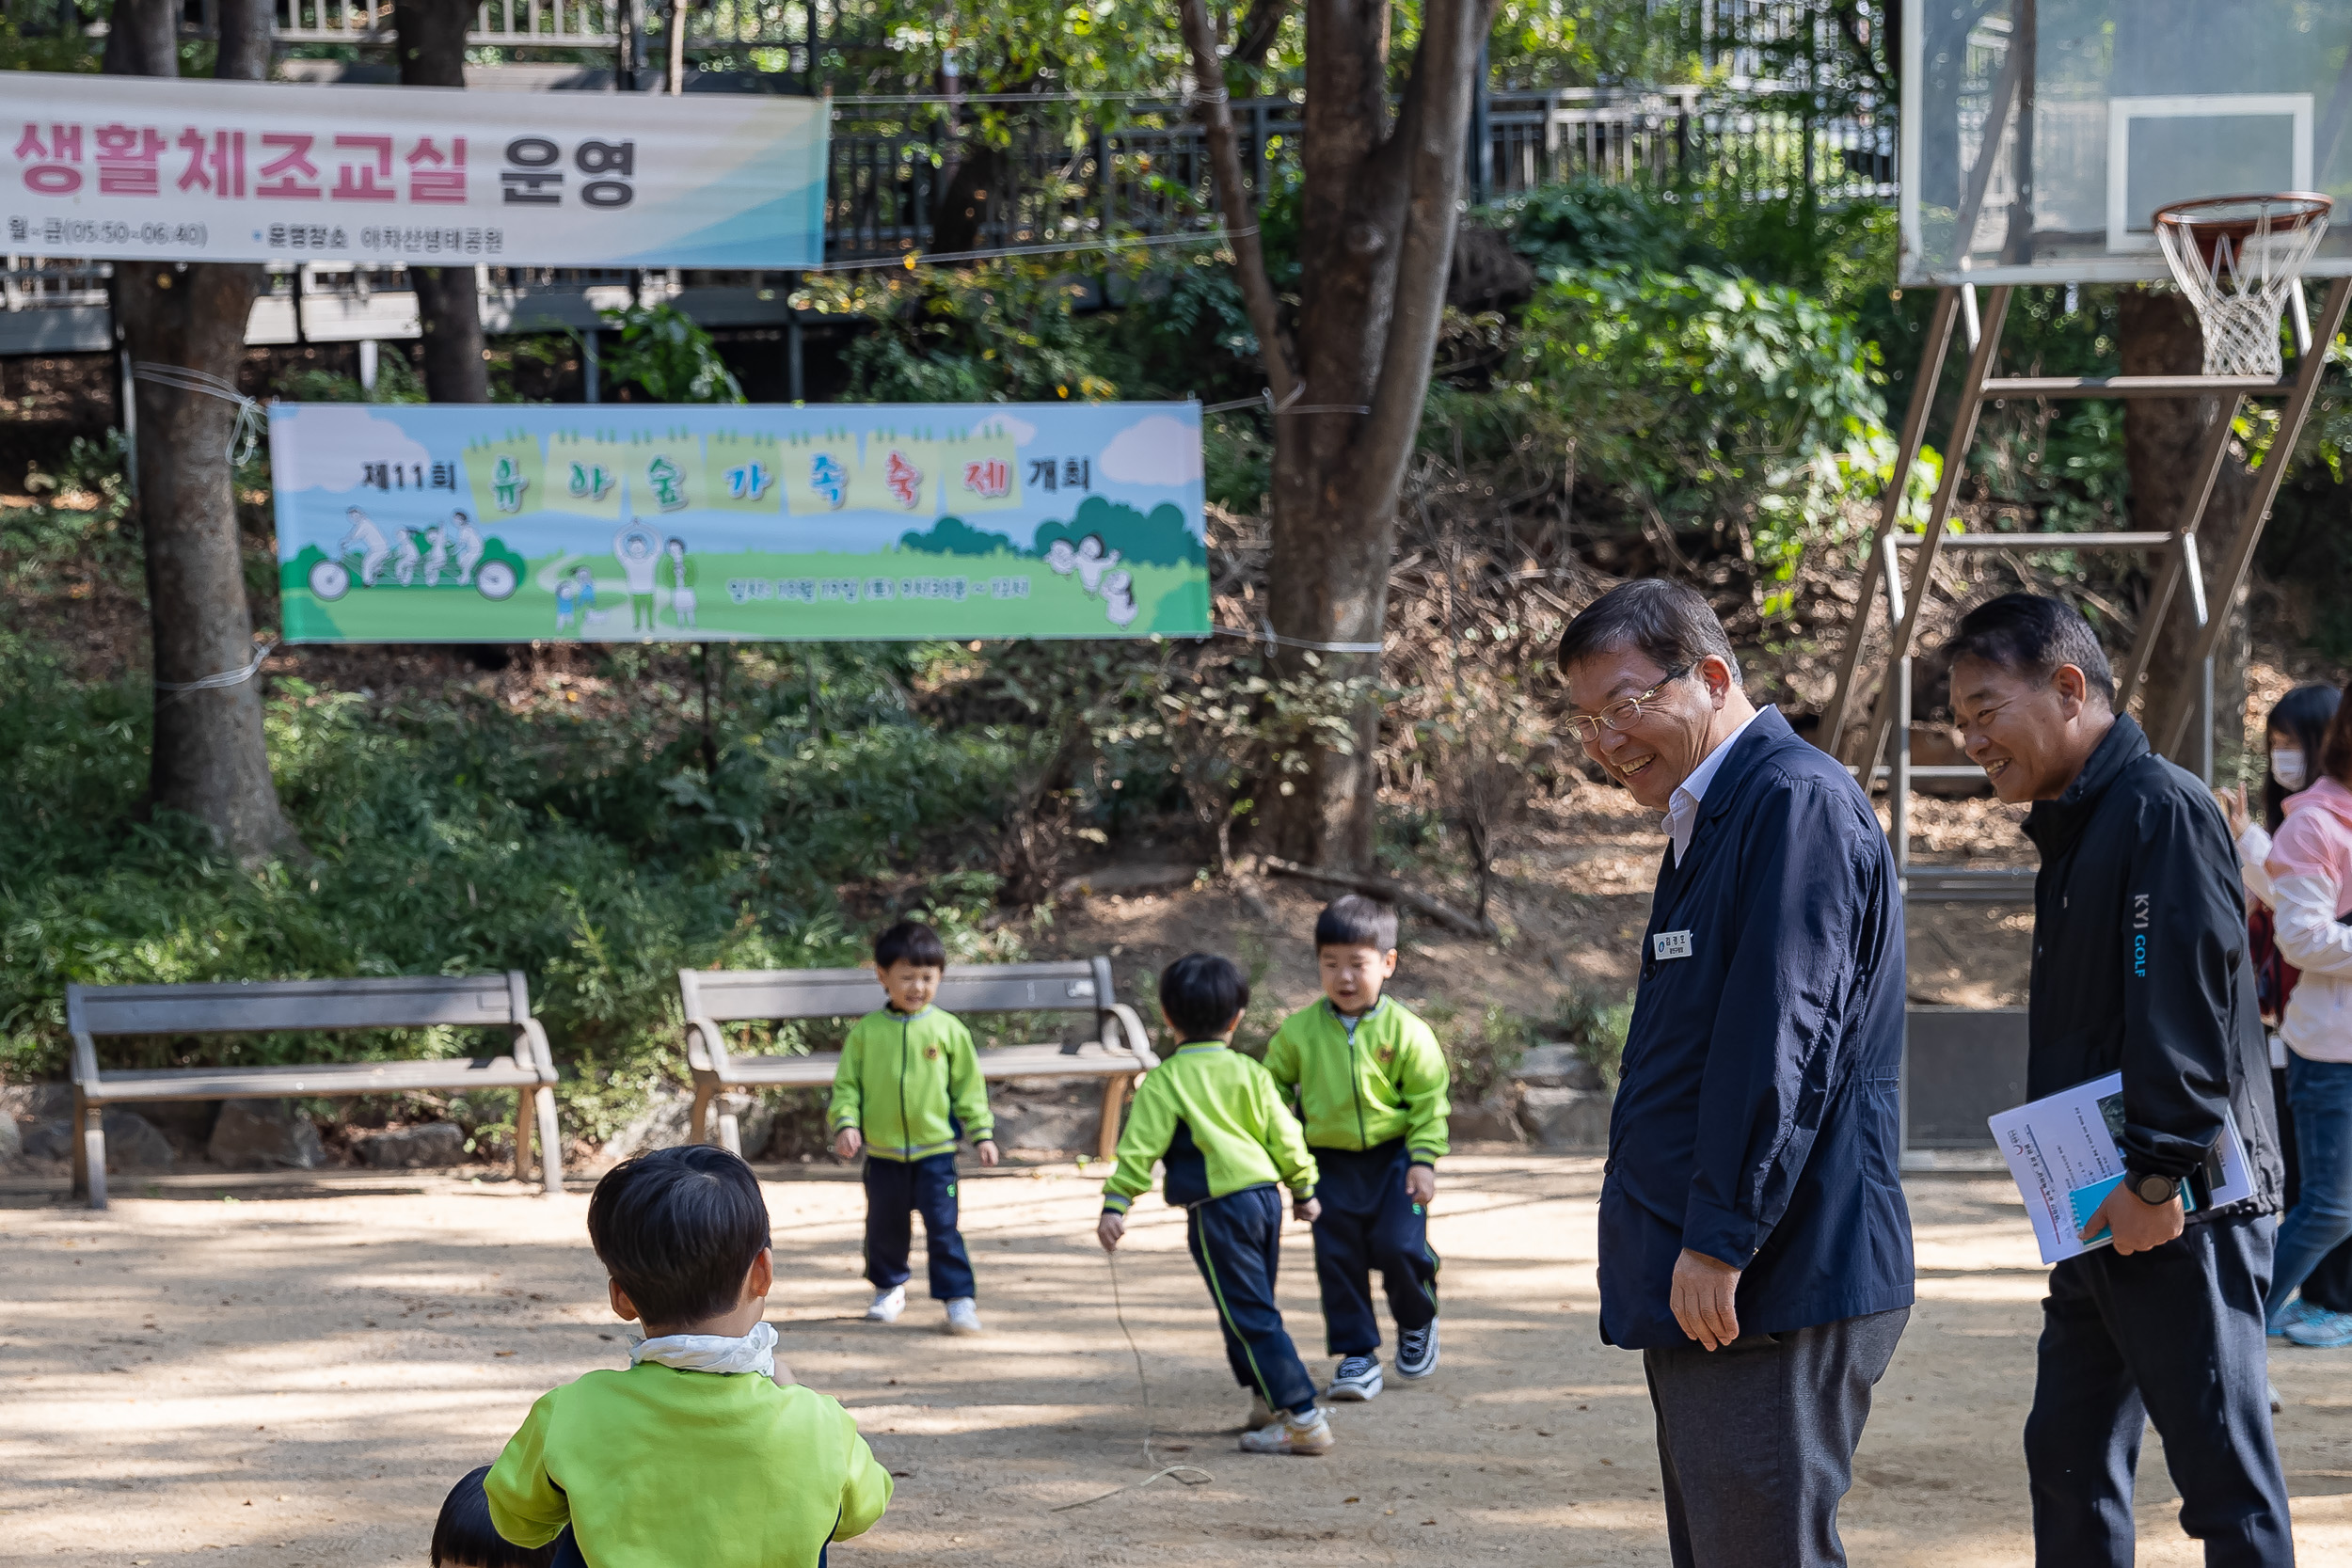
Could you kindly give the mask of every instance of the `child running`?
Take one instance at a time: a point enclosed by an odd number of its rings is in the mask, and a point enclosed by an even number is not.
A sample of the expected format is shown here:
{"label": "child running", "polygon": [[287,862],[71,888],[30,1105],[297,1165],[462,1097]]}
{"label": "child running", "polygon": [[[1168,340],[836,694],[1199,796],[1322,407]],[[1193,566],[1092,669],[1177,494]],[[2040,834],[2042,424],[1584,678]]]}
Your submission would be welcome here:
{"label": "child running", "polygon": [[704,1145],[660,1149],[617,1164],[596,1184],[587,1218],[591,1241],[608,1274],[612,1310],[645,1328],[627,1370],[598,1370],[542,1396],[483,1483],[491,1522],[501,1538],[524,1548],[548,1545],[571,1526],[580,1558],[602,1568],[818,1568],[829,1542],[861,1534],[883,1514],[893,1484],[837,1401],[774,1380],[775,1330],[762,1320],[773,1275],[768,1213],[755,1180],[739,1157]]}
{"label": "child running", "polygon": [[1329,1354],[1341,1358],[1327,1395],[1336,1401],[1368,1401],[1381,1393],[1380,1334],[1370,1291],[1370,1271],[1378,1270],[1399,1337],[1394,1370],[1405,1380],[1427,1376],[1438,1364],[1438,1258],[1426,1241],[1426,1211],[1436,1193],[1435,1162],[1446,1152],[1451,1075],[1441,1047],[1426,1023],[1383,992],[1397,965],[1397,920],[1392,909],[1352,894],[1333,901],[1318,916],[1314,935],[1324,999],[1286,1019],[1269,1044],[1264,1068],[1282,1093],[1296,1099],[1319,1175],[1320,1215],[1312,1234]]}
{"label": "child running", "polygon": [[904,1311],[912,1234],[910,1212],[920,1212],[926,1232],[930,1292],[945,1304],[946,1331],[955,1335],[979,1334],[973,1269],[958,1226],[956,1147],[960,1135],[969,1134],[984,1167],[999,1163],[992,1115],[969,1031],[952,1015],[931,1006],[946,968],[946,950],[935,931],[920,923],[902,921],[882,931],[874,943],[874,968],[888,998],[885,1007],[863,1017],[848,1034],[836,1069],[829,1116],[838,1156],[847,1162],[864,1151],[866,1278],[876,1288],[866,1321],[893,1323]]}
{"label": "child running", "polygon": [[1166,1160],[1166,1199],[1187,1210],[1187,1243],[1216,1307],[1231,1369],[1254,1399],[1239,1446],[1247,1452],[1320,1455],[1335,1442],[1311,1380],[1282,1323],[1274,1292],[1282,1219],[1277,1181],[1291,1188],[1297,1218],[1314,1220],[1316,1166],[1272,1082],[1257,1063],[1229,1049],[1250,996],[1248,983],[1229,959],[1195,953],[1176,961],[1162,975],[1159,993],[1165,1025],[1182,1044],[1140,1081],[1117,1152],[1117,1169],[1105,1184],[1097,1237],[1107,1253],[1118,1247],[1132,1200],[1149,1188],[1154,1162]]}

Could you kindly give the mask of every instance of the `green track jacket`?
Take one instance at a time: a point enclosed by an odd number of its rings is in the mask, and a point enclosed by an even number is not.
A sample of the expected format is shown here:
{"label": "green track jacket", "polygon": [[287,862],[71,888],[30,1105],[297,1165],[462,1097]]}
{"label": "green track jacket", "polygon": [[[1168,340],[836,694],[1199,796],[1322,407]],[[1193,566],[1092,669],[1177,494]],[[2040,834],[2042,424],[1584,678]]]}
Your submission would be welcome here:
{"label": "green track jacket", "polygon": [[1213,1040],[1184,1044],[1141,1078],[1117,1151],[1117,1169],[1104,1187],[1104,1209],[1123,1213],[1150,1185],[1154,1162],[1166,1160],[1166,1198],[1181,1207],[1281,1181],[1301,1200],[1312,1195],[1318,1173],[1296,1121],[1283,1105],[1272,1081],[1256,1062]]}
{"label": "green track jacket", "polygon": [[993,1123],[971,1036],[960,1020],[934,1006],[912,1015],[887,1007],[864,1016],[848,1034],[834,1077],[828,1125],[835,1132],[855,1126],[870,1157],[908,1163],[954,1150],[957,1126],[975,1143],[993,1138]]}
{"label": "green track jacket", "polygon": [[1309,1147],[1361,1151],[1404,1136],[1414,1163],[1432,1164],[1449,1150],[1450,1070],[1441,1047],[1428,1024],[1385,994],[1369,1012],[1349,1022],[1325,998],[1287,1018],[1269,1044],[1264,1068],[1283,1093],[1298,1101]]}

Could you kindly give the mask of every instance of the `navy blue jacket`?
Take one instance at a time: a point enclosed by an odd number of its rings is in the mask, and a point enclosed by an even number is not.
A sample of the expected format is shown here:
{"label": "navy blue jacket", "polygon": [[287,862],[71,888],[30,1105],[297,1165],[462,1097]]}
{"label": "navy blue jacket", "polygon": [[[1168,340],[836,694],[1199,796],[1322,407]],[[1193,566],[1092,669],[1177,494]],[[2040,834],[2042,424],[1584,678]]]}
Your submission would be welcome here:
{"label": "navy blue jacket", "polygon": [[[1598,1226],[1602,1338],[1635,1350],[1692,1343],[1669,1311],[1671,1271],[1685,1247],[1743,1269],[1736,1298],[1741,1333],[1776,1333],[1909,1306],[1915,1284],[1910,1223],[1899,1179],[1899,1092],[1906,974],[1900,899],[1891,851],[1865,794],[1837,762],[1797,736],[1775,709],[1766,708],[1733,743],[1707,789],[1685,859],[1662,864],[1643,948],[1643,968],[1613,1114]],[[1659,936],[1688,933],[1689,957],[1660,957]]]}

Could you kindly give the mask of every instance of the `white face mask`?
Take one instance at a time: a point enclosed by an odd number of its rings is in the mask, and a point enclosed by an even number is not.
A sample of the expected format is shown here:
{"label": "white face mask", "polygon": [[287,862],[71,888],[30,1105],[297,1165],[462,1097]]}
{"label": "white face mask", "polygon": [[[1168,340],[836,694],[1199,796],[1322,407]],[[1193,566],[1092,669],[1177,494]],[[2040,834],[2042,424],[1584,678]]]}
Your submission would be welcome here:
{"label": "white face mask", "polygon": [[2281,787],[2291,793],[2303,789],[2310,781],[2305,753],[2297,748],[2277,748],[2270,752],[2270,771]]}

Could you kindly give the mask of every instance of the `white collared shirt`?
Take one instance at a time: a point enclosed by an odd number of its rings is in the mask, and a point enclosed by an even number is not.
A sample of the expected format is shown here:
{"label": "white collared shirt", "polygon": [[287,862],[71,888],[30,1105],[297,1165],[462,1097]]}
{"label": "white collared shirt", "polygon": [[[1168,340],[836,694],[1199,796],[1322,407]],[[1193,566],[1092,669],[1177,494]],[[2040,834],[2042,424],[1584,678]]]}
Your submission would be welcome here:
{"label": "white collared shirt", "polygon": [[1671,796],[1663,819],[1677,867],[1686,855],[1705,791],[1733,745],[1762,711],[1759,707],[1704,758]]}

